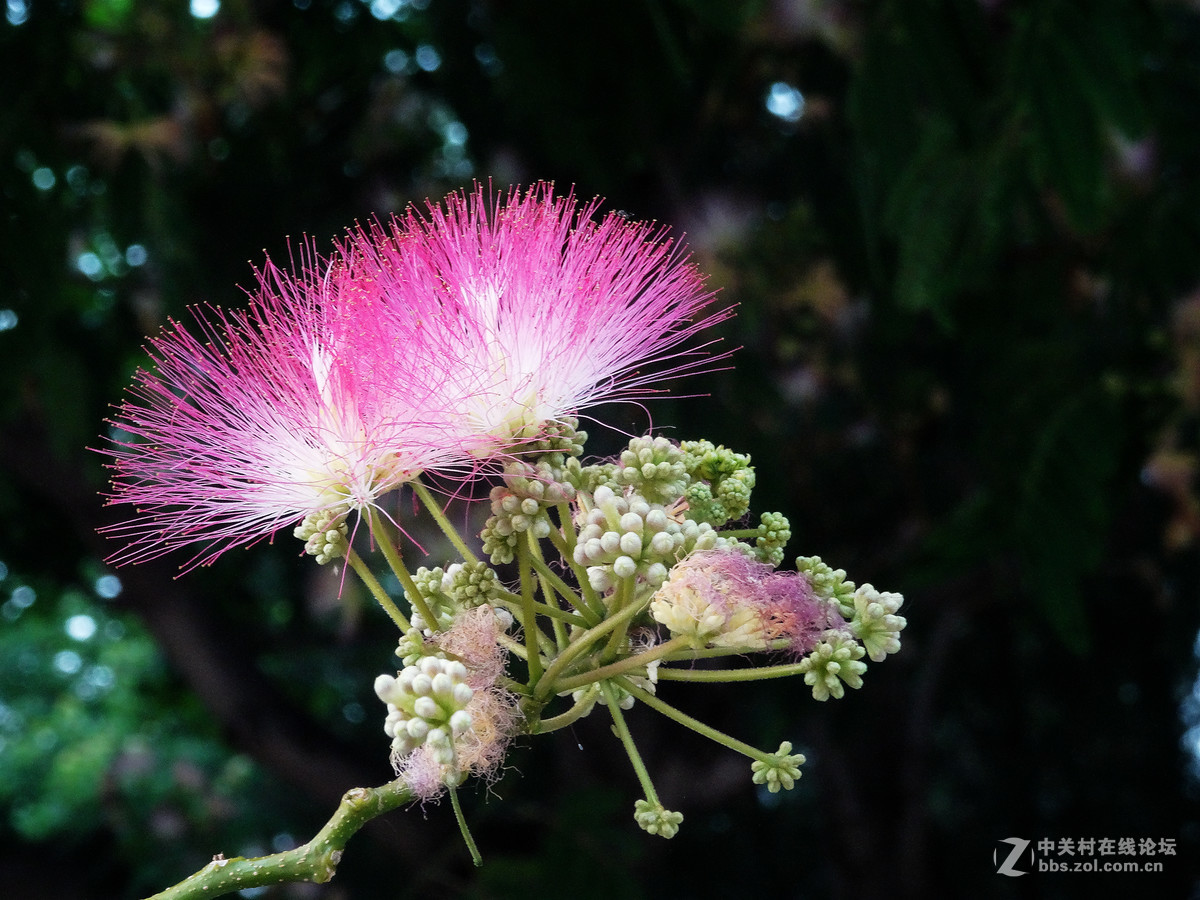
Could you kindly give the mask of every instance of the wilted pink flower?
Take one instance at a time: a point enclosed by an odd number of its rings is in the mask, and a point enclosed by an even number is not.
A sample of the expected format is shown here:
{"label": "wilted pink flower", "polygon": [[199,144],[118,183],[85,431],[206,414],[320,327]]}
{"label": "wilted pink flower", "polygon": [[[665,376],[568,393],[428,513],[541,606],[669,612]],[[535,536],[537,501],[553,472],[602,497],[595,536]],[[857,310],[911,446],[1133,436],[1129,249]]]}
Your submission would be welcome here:
{"label": "wilted pink flower", "polygon": [[[462,432],[474,434],[478,456],[505,450],[513,441],[536,437],[544,424],[608,400],[641,400],[658,393],[654,385],[667,377],[710,368],[715,360],[699,347],[683,348],[699,331],[730,316],[731,310],[706,311],[714,296],[686,255],[653,225],[630,222],[614,212],[598,222],[593,217],[599,201],[578,205],[572,195],[555,196],[552,185],[542,183],[521,194],[515,189],[496,200],[479,185],[471,193],[453,194],[423,214],[411,209],[403,216],[352,233],[342,251],[355,270],[391,310],[393,331],[410,335],[419,346],[437,347],[453,365],[439,361],[446,403],[457,410]],[[395,343],[397,352],[408,353],[405,342]]]}
{"label": "wilted pink flower", "polygon": [[134,503],[139,509],[138,519],[111,527],[108,533],[132,541],[112,558],[117,562],[140,561],[192,543],[206,544],[191,564],[207,564],[227,548],[250,542],[317,513],[362,510],[426,468],[464,457],[445,427],[449,412],[437,406],[438,394],[430,389],[426,361],[392,353],[370,353],[378,347],[359,339],[362,318],[369,313],[369,298],[337,267],[292,278],[268,262],[246,312],[194,309],[199,337],[174,322],[149,347],[153,370],[138,370],[128,399],[111,422],[112,503]]}
{"label": "wilted pink flower", "polygon": [[827,629],[845,625],[831,604],[817,597],[806,579],[797,572],[777,572],[770,566],[732,550],[697,551],[672,567],[667,581],[658,589],[650,605],[651,616],[675,635],[687,637],[694,647],[725,647],[758,650],[768,649],[774,641],[784,640],[788,651],[801,654],[808,653]]}

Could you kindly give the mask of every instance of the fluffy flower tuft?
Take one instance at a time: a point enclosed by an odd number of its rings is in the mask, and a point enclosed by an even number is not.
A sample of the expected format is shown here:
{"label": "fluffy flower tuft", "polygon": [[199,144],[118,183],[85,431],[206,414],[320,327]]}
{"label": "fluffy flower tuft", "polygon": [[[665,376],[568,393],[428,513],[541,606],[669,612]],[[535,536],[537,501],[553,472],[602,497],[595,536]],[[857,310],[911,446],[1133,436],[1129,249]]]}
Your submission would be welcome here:
{"label": "fluffy flower tuft", "polygon": [[[552,184],[540,183],[523,193],[515,188],[498,198],[478,184],[473,191],[451,194],[443,202],[350,232],[341,250],[360,281],[391,314],[390,332],[411,335],[415,347],[436,347],[454,366],[439,366],[446,406],[456,410],[458,429],[473,435],[475,453],[483,457],[510,450],[514,442],[538,440],[559,421],[603,401],[644,399],[659,392],[654,386],[664,378],[709,369],[714,361],[701,347],[683,348],[697,333],[732,314],[728,309],[705,313],[714,297],[688,256],[652,225],[631,222],[613,213],[596,221],[597,200],[579,205],[572,194],[556,195]],[[409,343],[396,342],[395,353],[410,354]]]}
{"label": "fluffy flower tuft", "polygon": [[[334,266],[319,276],[312,266],[296,277],[266,263],[246,311],[226,312],[210,308],[195,309],[196,333],[174,322],[148,347],[152,368],[137,371],[129,397],[112,420],[108,454],[113,472],[110,503],[136,505],[139,517],[106,530],[129,544],[111,558],[117,563],[142,561],[187,545],[204,544],[189,564],[207,564],[232,546],[251,543],[282,528],[365,509],[427,468],[461,462],[467,457],[448,427],[452,412],[438,406],[428,367],[420,359],[402,357],[361,341],[361,324],[372,316],[366,297],[343,268]],[[325,559],[338,556],[337,535],[309,549]]]}

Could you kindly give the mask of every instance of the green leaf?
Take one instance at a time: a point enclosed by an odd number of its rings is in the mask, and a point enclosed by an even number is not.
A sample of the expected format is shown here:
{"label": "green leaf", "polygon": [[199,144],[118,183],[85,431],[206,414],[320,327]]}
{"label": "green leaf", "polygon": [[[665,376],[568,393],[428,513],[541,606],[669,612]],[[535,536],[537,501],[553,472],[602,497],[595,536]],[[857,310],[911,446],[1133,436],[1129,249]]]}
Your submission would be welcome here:
{"label": "green leaf", "polygon": [[1109,483],[1116,469],[1120,432],[1114,401],[1097,387],[1063,400],[1057,407],[1046,411],[1041,432],[1035,436],[1028,467],[1019,487],[1014,525],[1028,590],[1063,642],[1076,653],[1086,652],[1090,639],[1081,584],[1102,560],[1104,538],[1110,517]]}

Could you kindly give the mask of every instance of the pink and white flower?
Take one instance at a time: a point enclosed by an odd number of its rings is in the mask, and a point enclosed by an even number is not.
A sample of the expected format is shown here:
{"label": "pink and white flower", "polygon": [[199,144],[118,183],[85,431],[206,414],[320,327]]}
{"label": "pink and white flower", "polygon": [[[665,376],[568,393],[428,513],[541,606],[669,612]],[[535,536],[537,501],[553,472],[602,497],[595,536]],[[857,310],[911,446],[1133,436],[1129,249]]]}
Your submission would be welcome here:
{"label": "pink and white flower", "polygon": [[154,370],[138,370],[128,399],[113,418],[111,502],[136,504],[140,517],[107,530],[131,543],[112,558],[116,563],[146,560],[187,544],[206,544],[190,564],[207,564],[230,547],[249,543],[314,514],[363,510],[428,467],[450,464],[466,455],[445,427],[450,412],[437,406],[439,395],[430,388],[425,362],[393,353],[382,355],[374,344],[360,339],[362,317],[370,315],[369,297],[337,266],[293,278],[268,262],[246,312],[193,309],[199,331],[195,335],[174,321],[148,347]]}
{"label": "pink and white flower", "polygon": [[631,222],[613,212],[596,222],[597,200],[579,206],[572,195],[556,196],[552,185],[541,183],[522,194],[515,189],[496,200],[481,187],[447,197],[444,206],[430,205],[424,214],[412,209],[386,223],[352,231],[341,252],[393,313],[393,330],[409,335],[419,346],[436,347],[455,365],[442,367],[446,404],[457,409],[460,431],[474,435],[476,455],[486,456],[538,435],[543,425],[608,400],[640,401],[661,392],[655,385],[667,378],[711,368],[716,360],[701,347],[684,347],[698,332],[732,315],[731,309],[709,310],[713,295],[686,254],[653,225]]}

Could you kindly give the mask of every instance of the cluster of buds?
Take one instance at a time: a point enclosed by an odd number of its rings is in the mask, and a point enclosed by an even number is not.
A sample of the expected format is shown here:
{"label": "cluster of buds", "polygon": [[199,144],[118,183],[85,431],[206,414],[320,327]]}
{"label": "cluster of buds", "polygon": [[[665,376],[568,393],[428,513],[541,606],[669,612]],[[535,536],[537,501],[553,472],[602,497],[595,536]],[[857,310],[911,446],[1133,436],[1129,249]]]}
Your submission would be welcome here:
{"label": "cluster of buds", "polygon": [[455,765],[454,739],[468,732],[472,726],[472,718],[467,709],[475,693],[467,683],[468,670],[462,663],[429,656],[421,659],[419,664],[408,666],[395,677],[384,674],[377,677],[374,687],[377,695],[387,705],[388,713],[385,722],[385,732],[392,737],[392,751],[395,759],[403,758],[421,746],[428,747],[434,760],[442,766],[451,767]]}
{"label": "cluster of buds", "polygon": [[305,542],[305,552],[315,558],[318,564],[324,565],[338,559],[344,559],[349,548],[346,518],[347,509],[343,507],[318,511],[310,514],[292,531],[295,537]]}
{"label": "cluster of buds", "polygon": [[[541,550],[530,549],[540,569],[525,569],[520,587],[506,590],[495,570],[479,560],[417,571],[411,579],[434,623],[415,611],[399,650],[406,667],[397,678],[382,675],[375,688],[389,708],[386,728],[400,772],[424,798],[484,767],[464,762],[467,746],[486,747],[487,765],[494,765],[511,730],[516,696],[496,688],[504,670],[501,647],[524,658],[531,674],[520,703],[531,731],[561,727],[603,705],[632,756],[636,755],[620,713],[640,700],[689,725],[687,716],[675,716],[657,693],[660,675],[676,681],[721,680],[722,671],[695,670],[698,657],[774,653],[786,658],[759,677],[801,674],[817,700],[837,698],[862,685],[868,658],[875,663],[898,650],[905,621],[898,613],[903,597],[852,582],[816,557],[799,557],[794,571],[777,570],[792,534],[789,519],[776,511],[762,514],[756,527],[743,525],[755,479],[749,457],[703,441],[675,443],[660,437],[635,438],[615,461],[580,466],[581,444],[570,424],[559,423],[553,435],[509,460],[491,496],[492,515],[482,531],[483,547],[493,564],[514,562],[520,542],[551,541],[580,581],[579,592],[541,562]],[[763,753],[708,731],[709,735],[752,756],[752,781],[773,793],[794,787],[805,757],[785,741],[776,753]],[[635,821],[649,833],[671,838],[683,817],[664,808],[650,786],[635,808]],[[547,719],[541,709],[557,696],[570,696],[571,710]],[[519,618],[523,643],[505,633],[513,622],[511,612]],[[495,723],[488,738],[479,737],[483,718]],[[748,671],[743,668],[728,671],[729,680],[745,680]],[[487,716],[480,715],[480,698],[490,698]]]}
{"label": "cluster of buds", "polygon": [[[459,613],[452,627],[406,658],[406,665],[396,676],[380,675],[375,681],[375,692],[388,708],[384,731],[392,738],[392,759],[397,771],[421,799],[433,799],[446,787],[456,787],[467,775],[490,776],[497,770],[517,722],[517,698],[502,686],[503,654],[497,641],[502,619],[491,606],[483,605]],[[402,654],[407,640],[401,640]]]}
{"label": "cluster of buds", "polygon": [[732,520],[740,519],[749,510],[750,496],[756,481],[755,473],[747,455],[735,453],[705,440],[681,443],[686,470],[691,482],[684,494],[692,518],[718,527]]}
{"label": "cluster of buds", "polygon": [[652,587],[659,587],[667,578],[670,565],[693,550],[716,548],[723,541],[710,525],[672,517],[663,505],[650,503],[638,493],[618,495],[610,487],[602,485],[593,492],[589,503],[584,500],[582,522],[574,553],[574,562],[586,567],[590,585],[599,592],[609,591],[619,579],[635,577]]}

